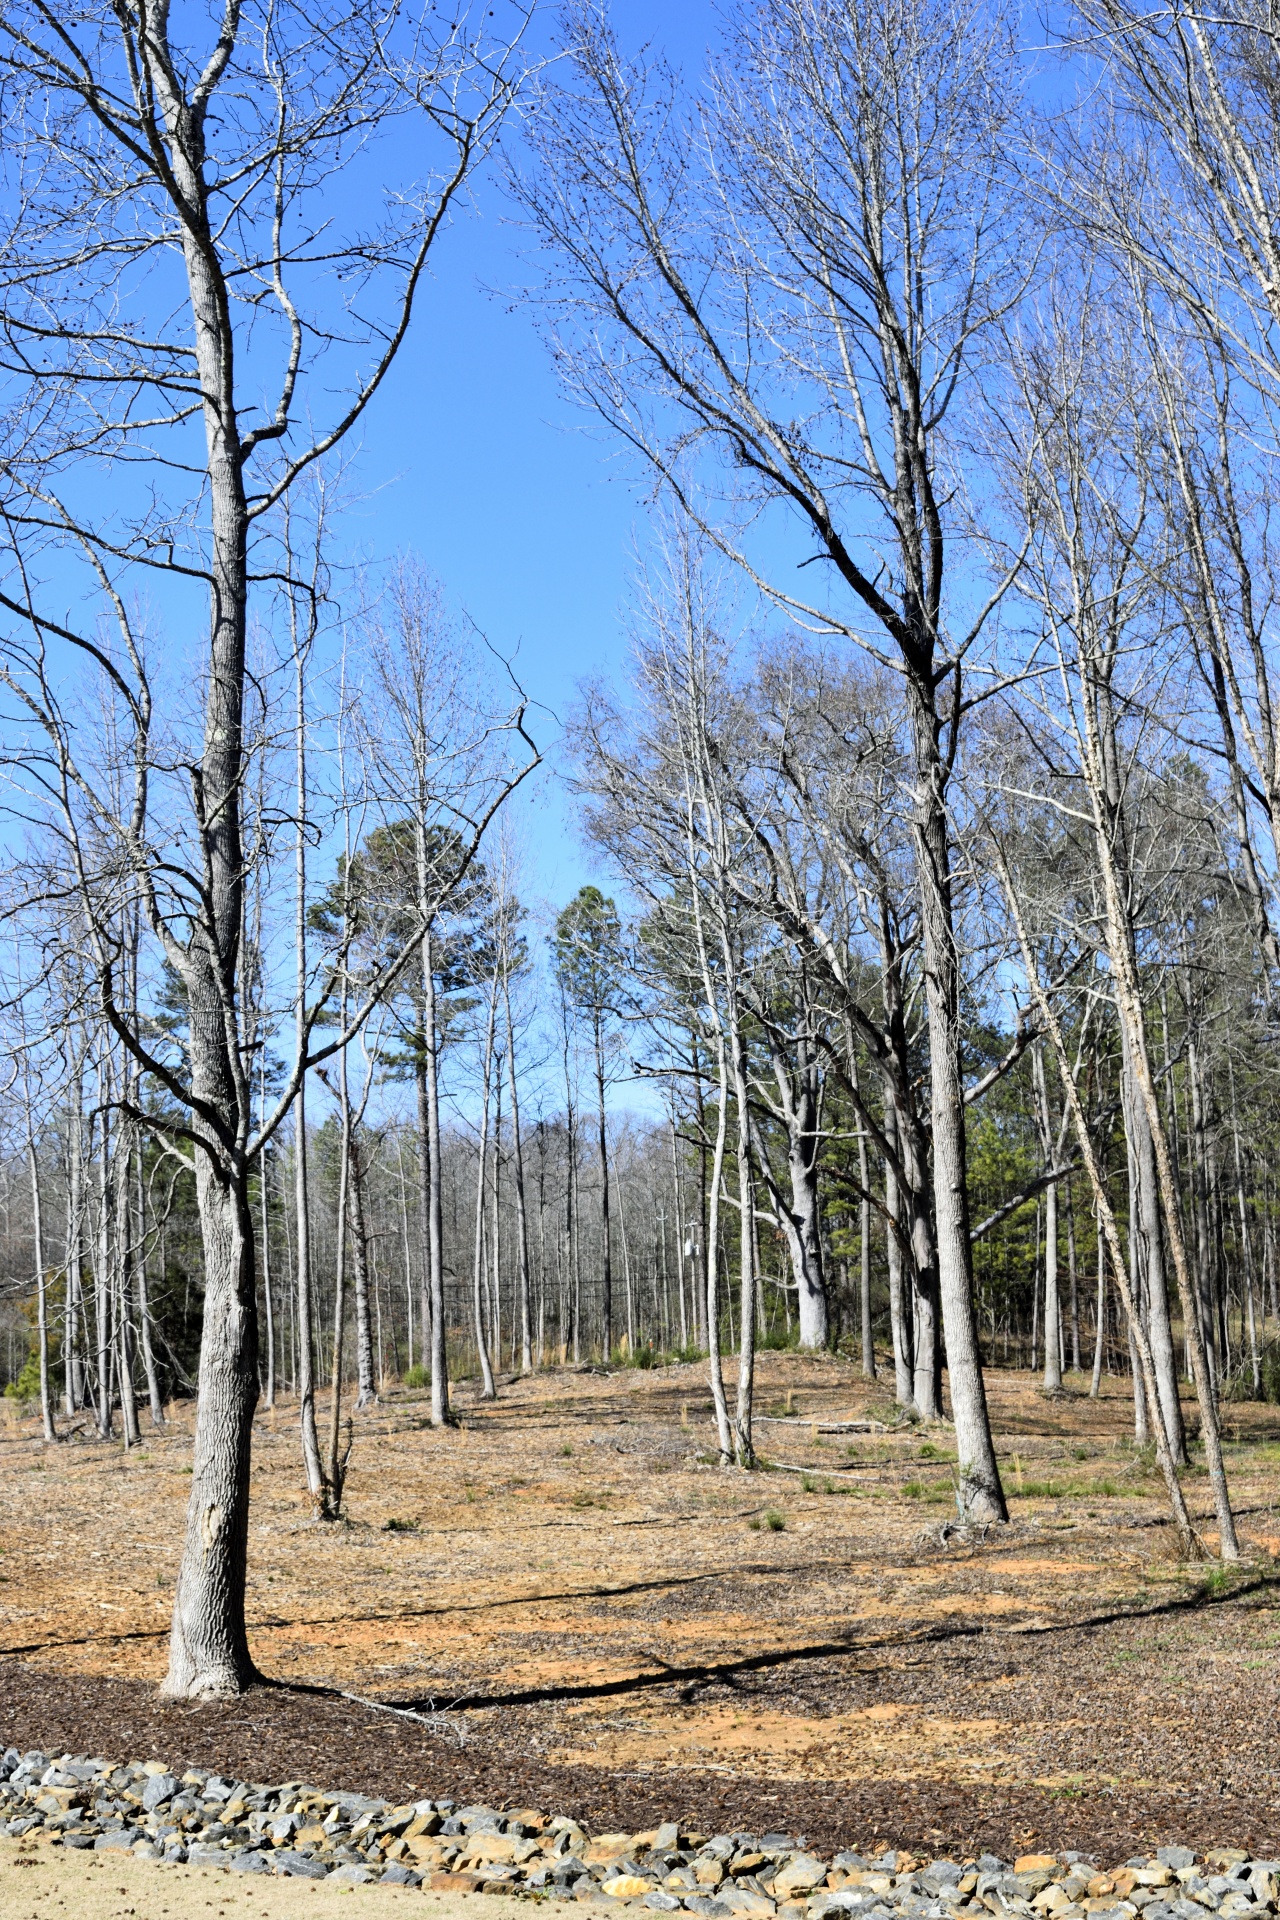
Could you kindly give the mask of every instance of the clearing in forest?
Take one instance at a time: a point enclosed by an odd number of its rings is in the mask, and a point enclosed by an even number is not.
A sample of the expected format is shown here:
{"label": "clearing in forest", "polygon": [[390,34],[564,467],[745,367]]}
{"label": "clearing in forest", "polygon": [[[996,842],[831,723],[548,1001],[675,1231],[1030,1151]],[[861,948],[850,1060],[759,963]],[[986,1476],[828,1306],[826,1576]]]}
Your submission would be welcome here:
{"label": "clearing in forest", "polygon": [[[1228,1463],[1248,1560],[1239,1574],[1176,1563],[1158,1472],[1132,1442],[1128,1382],[1108,1380],[1098,1402],[1076,1381],[1051,1401],[1022,1373],[987,1375],[1013,1524],[972,1539],[954,1534],[949,1430],[897,1423],[886,1390],[840,1359],[790,1353],[761,1356],[757,1442],[770,1470],[747,1476],[712,1465],[709,1399],[700,1368],[550,1372],[502,1384],[496,1405],[461,1397],[459,1429],[432,1432],[422,1397],[397,1389],[357,1422],[346,1524],[314,1521],[302,1488],[293,1407],[260,1413],[256,1427],[248,1607],[257,1664],[281,1686],[224,1706],[165,1705],[157,1697],[189,1476],[190,1410],[131,1454],[84,1437],[45,1448],[28,1423],[8,1423],[0,1488],[0,1743],[182,1760],[261,1780],[294,1778],[396,1796],[444,1792],[566,1811],[599,1827],[637,1828],[672,1811],[703,1826],[802,1832],[814,1843],[1017,1849],[1037,1842],[1116,1856],[1163,1840],[1280,1850],[1276,1685],[1280,1654],[1280,1410],[1251,1404],[1227,1410]],[[1208,1536],[1208,1490],[1192,1470],[1190,1501]],[[412,1720],[362,1706],[348,1695],[411,1708]]]}

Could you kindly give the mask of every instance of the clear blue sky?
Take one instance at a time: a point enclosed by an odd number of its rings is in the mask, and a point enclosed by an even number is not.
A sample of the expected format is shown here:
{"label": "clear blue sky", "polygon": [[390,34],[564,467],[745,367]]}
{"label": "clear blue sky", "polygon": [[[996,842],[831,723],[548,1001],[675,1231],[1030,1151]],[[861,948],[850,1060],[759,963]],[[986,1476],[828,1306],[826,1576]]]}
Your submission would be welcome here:
{"label": "clear blue sky", "polygon": [[[527,692],[563,717],[583,677],[613,668],[622,658],[620,616],[637,547],[644,543],[644,509],[612,444],[560,393],[547,356],[526,310],[485,289],[516,288],[527,273],[518,256],[532,241],[512,226],[495,171],[478,188],[476,215],[459,220],[443,239],[406,353],[364,431],[354,485],[379,489],[348,521],[346,532],[373,556],[413,548],[504,654],[519,648],[519,671]],[[536,865],[525,892],[561,902],[594,872],[573,828],[571,805],[552,777],[541,779],[536,807],[526,811],[526,836]],[[648,40],[689,71],[698,70],[716,22],[708,0],[620,0],[613,10],[620,36],[630,49]],[[554,744],[556,724],[546,715],[538,722],[538,743]]]}

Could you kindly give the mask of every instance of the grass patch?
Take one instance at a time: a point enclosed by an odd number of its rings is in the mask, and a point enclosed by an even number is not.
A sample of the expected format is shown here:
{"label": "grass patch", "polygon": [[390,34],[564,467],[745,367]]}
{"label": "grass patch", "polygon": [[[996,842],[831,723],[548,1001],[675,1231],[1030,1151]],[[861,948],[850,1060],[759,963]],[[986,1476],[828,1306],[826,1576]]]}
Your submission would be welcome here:
{"label": "grass patch", "polygon": [[785,1531],[787,1523],[785,1517],[778,1509],[768,1508],[761,1516],[753,1516],[748,1524],[755,1531],[765,1530],[773,1532]]}

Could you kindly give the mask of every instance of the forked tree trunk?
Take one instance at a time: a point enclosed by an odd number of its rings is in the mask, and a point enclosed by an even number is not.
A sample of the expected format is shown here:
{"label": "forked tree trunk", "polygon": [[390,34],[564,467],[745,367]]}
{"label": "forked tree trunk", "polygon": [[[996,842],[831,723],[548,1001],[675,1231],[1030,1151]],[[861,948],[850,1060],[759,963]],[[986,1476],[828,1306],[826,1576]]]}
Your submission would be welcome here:
{"label": "forked tree trunk", "polygon": [[1178,1464],[1186,1464],[1188,1453],[1178,1385],[1177,1360],[1172,1333],[1166,1277],[1160,1196],[1151,1127],[1131,1063],[1128,1045],[1122,1034],[1125,1124],[1132,1132],[1136,1206],[1131,1221],[1141,1273],[1140,1301],[1151,1344],[1166,1432]]}
{"label": "forked tree trunk", "polygon": [[495,977],[489,1008],[483,1060],[482,1089],[482,1109],[478,1148],[478,1162],[474,1224],[473,1307],[474,1333],[482,1383],[480,1397],[486,1400],[496,1399],[496,1389],[489,1351],[484,1305],[485,1231],[484,1211],[496,1014],[497,982]]}
{"label": "forked tree trunk", "polygon": [[808,1043],[801,1040],[798,1066],[789,1058],[777,1035],[767,1024],[765,1029],[786,1133],[790,1205],[785,1205],[775,1186],[775,1209],[786,1241],[797,1298],[799,1345],[807,1349],[824,1349],[830,1334],[829,1304],[823,1266],[818,1168],[819,1148],[819,1093],[816,1063]]}

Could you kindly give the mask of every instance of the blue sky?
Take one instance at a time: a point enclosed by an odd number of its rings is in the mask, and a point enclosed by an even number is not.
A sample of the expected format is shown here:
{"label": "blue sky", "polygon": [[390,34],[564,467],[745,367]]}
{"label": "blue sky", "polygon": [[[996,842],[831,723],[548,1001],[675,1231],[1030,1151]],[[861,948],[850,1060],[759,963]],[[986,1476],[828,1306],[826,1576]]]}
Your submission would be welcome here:
{"label": "blue sky", "polygon": [[[614,670],[624,659],[621,620],[629,577],[645,537],[643,503],[613,445],[563,396],[526,307],[501,295],[529,276],[519,255],[533,243],[513,225],[494,169],[478,188],[476,210],[445,235],[404,356],[366,426],[352,482],[368,496],[347,521],[346,534],[374,557],[412,548],[504,654],[519,649],[518,671],[530,696],[564,717],[584,676]],[[540,778],[536,798],[522,810],[531,863],[526,895],[561,903],[587,878],[602,879],[574,830],[572,804],[553,776]],[[613,12],[624,46],[650,41],[687,69],[697,70],[716,23],[708,0],[621,0]],[[557,725],[548,713],[537,718],[538,743],[554,747]]]}

